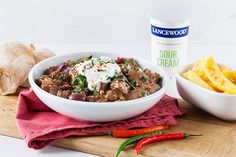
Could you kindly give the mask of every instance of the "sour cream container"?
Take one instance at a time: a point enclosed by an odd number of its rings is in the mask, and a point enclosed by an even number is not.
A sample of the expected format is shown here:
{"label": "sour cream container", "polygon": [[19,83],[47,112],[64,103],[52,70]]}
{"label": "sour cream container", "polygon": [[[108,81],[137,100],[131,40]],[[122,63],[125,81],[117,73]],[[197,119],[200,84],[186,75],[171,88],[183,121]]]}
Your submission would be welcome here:
{"label": "sour cream container", "polygon": [[190,20],[178,21],[179,20],[171,21],[166,20],[155,18],[157,17],[150,16],[151,30],[151,43],[152,61],[154,64],[159,66],[165,70],[171,79],[173,79],[179,66],[186,64],[185,63],[187,52],[187,45],[188,41],[189,31]]}

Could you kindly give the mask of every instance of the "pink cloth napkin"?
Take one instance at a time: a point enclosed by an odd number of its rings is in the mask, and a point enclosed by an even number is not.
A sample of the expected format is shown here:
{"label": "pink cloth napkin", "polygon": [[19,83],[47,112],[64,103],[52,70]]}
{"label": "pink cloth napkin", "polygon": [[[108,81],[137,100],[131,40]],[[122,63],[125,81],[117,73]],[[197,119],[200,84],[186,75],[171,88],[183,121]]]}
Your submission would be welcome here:
{"label": "pink cloth napkin", "polygon": [[119,121],[103,123],[96,123],[82,122],[62,115],[52,110],[45,105],[35,94],[31,89],[20,92],[19,96],[16,116],[17,126],[23,137],[27,143],[28,147],[35,149],[40,149],[45,147],[55,140],[70,136],[84,136],[88,135],[92,133],[96,133],[107,132],[116,129],[128,129],[140,127],[150,127],[150,126],[167,124],[168,125],[176,125],[177,123],[173,116],[183,115],[183,109],[179,108],[177,100],[168,96],[164,96],[156,105],[147,111],[135,117],[128,119]]}

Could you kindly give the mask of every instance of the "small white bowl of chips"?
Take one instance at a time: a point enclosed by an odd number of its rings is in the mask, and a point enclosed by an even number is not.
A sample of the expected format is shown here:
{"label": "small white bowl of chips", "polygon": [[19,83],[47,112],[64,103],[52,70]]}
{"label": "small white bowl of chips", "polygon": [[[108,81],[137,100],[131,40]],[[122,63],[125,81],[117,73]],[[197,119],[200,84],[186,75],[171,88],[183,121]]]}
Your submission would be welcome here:
{"label": "small white bowl of chips", "polygon": [[236,120],[236,71],[215,62],[213,57],[203,57],[194,64],[185,65],[179,69],[176,78],[177,88],[179,93],[182,98],[194,105],[215,116],[221,119],[225,120],[232,121]]}

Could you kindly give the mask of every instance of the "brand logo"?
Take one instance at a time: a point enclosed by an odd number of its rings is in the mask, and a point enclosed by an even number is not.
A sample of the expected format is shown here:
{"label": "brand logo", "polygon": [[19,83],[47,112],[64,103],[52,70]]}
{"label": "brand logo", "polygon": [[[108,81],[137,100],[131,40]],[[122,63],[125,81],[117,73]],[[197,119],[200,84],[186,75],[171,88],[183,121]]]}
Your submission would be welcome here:
{"label": "brand logo", "polygon": [[178,38],[183,37],[187,35],[188,35],[189,29],[188,25],[187,27],[177,28],[164,28],[158,27],[151,25],[151,30],[152,34],[159,37],[168,38]]}

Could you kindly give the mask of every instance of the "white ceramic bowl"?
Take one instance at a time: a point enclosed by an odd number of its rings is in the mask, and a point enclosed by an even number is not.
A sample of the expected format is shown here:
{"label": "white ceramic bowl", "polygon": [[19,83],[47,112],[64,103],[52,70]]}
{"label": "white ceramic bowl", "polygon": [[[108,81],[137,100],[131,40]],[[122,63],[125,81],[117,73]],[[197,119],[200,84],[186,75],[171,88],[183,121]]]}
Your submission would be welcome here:
{"label": "white ceramic bowl", "polygon": [[[162,78],[162,88],[158,91],[148,96],[141,98],[127,101],[115,102],[87,102],[71,100],[58,97],[51,94],[43,90],[36,84],[34,80],[43,73],[45,69],[51,66],[57,65],[71,59],[72,60],[79,59],[93,54],[93,57],[106,56],[110,57],[114,59],[120,56],[118,55],[110,53],[105,53],[97,52],[93,53],[89,52],[86,53],[82,52],[80,53],[76,53],[57,56],[52,57],[45,60],[39,63],[33,67],[28,76],[29,82],[32,88],[35,93],[39,98],[43,102],[49,107],[57,112],[70,117],[80,120],[90,121],[97,122],[103,122],[120,120],[129,118],[140,114],[149,109],[158,102],[165,93],[166,92],[168,79],[167,74],[161,69],[153,65],[149,62],[138,58],[133,57],[140,64],[142,68],[149,68],[152,72],[156,72],[160,74]],[[130,57],[128,56],[120,55],[125,57]]]}
{"label": "white ceramic bowl", "polygon": [[181,97],[185,100],[196,106],[209,113],[221,119],[225,120],[232,121],[236,120],[236,95],[224,94],[211,91],[192,82],[186,79],[180,75],[182,73],[187,71],[188,70],[192,69],[193,65],[194,64],[192,64],[181,67],[178,71],[176,78],[177,89]]}

